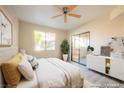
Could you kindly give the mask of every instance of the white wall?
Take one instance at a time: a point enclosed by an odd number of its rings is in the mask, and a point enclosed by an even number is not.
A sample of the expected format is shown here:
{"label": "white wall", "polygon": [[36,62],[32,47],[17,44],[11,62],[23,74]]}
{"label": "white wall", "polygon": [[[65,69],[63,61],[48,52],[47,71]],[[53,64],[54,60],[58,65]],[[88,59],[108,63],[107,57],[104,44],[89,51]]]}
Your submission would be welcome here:
{"label": "white wall", "polygon": [[90,41],[91,47],[92,45],[95,49],[95,52],[99,54],[100,52],[100,47],[103,45],[107,45],[108,41],[109,38],[113,36],[124,36],[124,16],[122,15],[118,16],[116,19],[110,20],[110,16],[108,15],[104,16],[103,16],[89,22],[83,25],[78,28],[72,30],[68,32],[68,40],[71,41],[71,35],[77,34],[85,32],[90,31]]}
{"label": "white wall", "polygon": [[18,20],[14,12],[12,12],[14,11],[10,9],[6,6],[0,6],[0,11],[1,9],[10,20],[12,23],[12,27],[13,31],[12,29],[13,33],[13,45],[10,47],[0,47],[0,63],[5,61],[9,59],[18,52]]}
{"label": "white wall", "polygon": [[[61,58],[60,44],[61,44],[63,40],[67,38],[67,32],[63,30],[56,29],[49,27],[38,25],[25,22],[21,21],[20,20],[19,29],[20,27],[19,31],[20,29],[19,34],[19,48],[21,48],[25,49],[27,53],[37,57],[52,57]],[[49,32],[54,32],[56,35],[56,44],[55,48],[56,46],[55,50],[51,51],[35,51],[34,48],[35,44],[34,46],[34,36],[33,31],[35,30]]]}

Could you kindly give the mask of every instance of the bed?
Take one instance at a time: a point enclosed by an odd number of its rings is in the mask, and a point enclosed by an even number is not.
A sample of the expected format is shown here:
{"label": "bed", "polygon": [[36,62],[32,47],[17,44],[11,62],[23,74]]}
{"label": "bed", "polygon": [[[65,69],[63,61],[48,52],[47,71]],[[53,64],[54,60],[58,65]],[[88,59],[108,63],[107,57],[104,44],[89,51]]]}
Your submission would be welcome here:
{"label": "bed", "polygon": [[18,85],[17,88],[80,88],[84,86],[84,79],[81,73],[79,68],[69,63],[68,63],[56,58],[39,58],[41,59],[37,59],[37,61],[39,64],[38,68],[34,71],[34,76],[33,80],[30,81],[26,80],[23,78]]}

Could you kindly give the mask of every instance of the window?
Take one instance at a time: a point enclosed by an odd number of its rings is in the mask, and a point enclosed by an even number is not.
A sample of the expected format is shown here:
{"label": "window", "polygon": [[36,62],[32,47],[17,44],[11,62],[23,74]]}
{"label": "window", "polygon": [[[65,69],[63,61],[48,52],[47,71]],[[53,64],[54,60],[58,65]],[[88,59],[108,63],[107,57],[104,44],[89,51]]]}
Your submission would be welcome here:
{"label": "window", "polygon": [[55,50],[55,36],[56,38],[55,33],[45,32],[38,31],[34,31],[34,36],[35,46],[35,50],[39,51],[40,50]]}
{"label": "window", "polygon": [[55,33],[46,33],[46,50],[55,50]]}

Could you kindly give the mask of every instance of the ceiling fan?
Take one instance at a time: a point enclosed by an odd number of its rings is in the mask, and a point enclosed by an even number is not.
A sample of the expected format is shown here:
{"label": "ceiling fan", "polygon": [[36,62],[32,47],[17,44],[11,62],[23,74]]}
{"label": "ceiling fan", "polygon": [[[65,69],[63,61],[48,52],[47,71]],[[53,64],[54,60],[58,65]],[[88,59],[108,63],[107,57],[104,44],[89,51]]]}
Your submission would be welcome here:
{"label": "ceiling fan", "polygon": [[58,15],[51,17],[51,19],[55,19],[56,18],[64,15],[64,23],[67,23],[68,19],[67,20],[67,16],[72,16],[73,17],[80,18],[81,16],[81,15],[73,13],[70,12],[72,11],[78,6],[76,5],[71,5],[69,6],[61,8],[59,7],[58,6],[59,10],[61,10],[62,13]]}

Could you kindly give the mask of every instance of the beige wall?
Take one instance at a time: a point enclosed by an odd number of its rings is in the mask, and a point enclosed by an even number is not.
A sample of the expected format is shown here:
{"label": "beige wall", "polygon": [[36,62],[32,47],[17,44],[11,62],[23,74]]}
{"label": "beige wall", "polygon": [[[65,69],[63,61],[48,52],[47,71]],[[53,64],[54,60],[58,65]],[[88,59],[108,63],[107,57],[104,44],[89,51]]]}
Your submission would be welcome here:
{"label": "beige wall", "polygon": [[[61,42],[65,39],[66,39],[67,35],[67,32],[62,30],[52,28],[44,26],[42,26],[38,25],[25,22],[20,21],[19,28],[20,28],[19,35],[19,48],[21,48],[25,49],[27,53],[33,55],[37,57],[55,57],[59,58],[61,57],[60,46]],[[52,51],[35,51],[34,48],[34,40],[33,31],[35,30],[42,31],[51,32],[55,32],[56,34],[56,50]]]}
{"label": "beige wall", "polygon": [[90,39],[91,47],[92,45],[95,49],[95,52],[99,54],[100,52],[100,46],[105,45],[107,45],[109,38],[113,36],[124,36],[124,16],[122,15],[116,18],[117,19],[110,20],[110,18],[107,14],[106,16],[100,17],[96,19],[89,22],[88,23],[83,25],[78,28],[72,30],[68,32],[68,38],[70,42],[71,38],[71,35],[77,34],[85,32],[90,31]]}
{"label": "beige wall", "polygon": [[13,36],[13,45],[10,47],[0,47],[0,63],[5,61],[9,59],[18,52],[18,20],[15,14],[11,9],[7,8],[7,6],[0,6],[0,10],[2,10],[10,20],[12,22]]}

